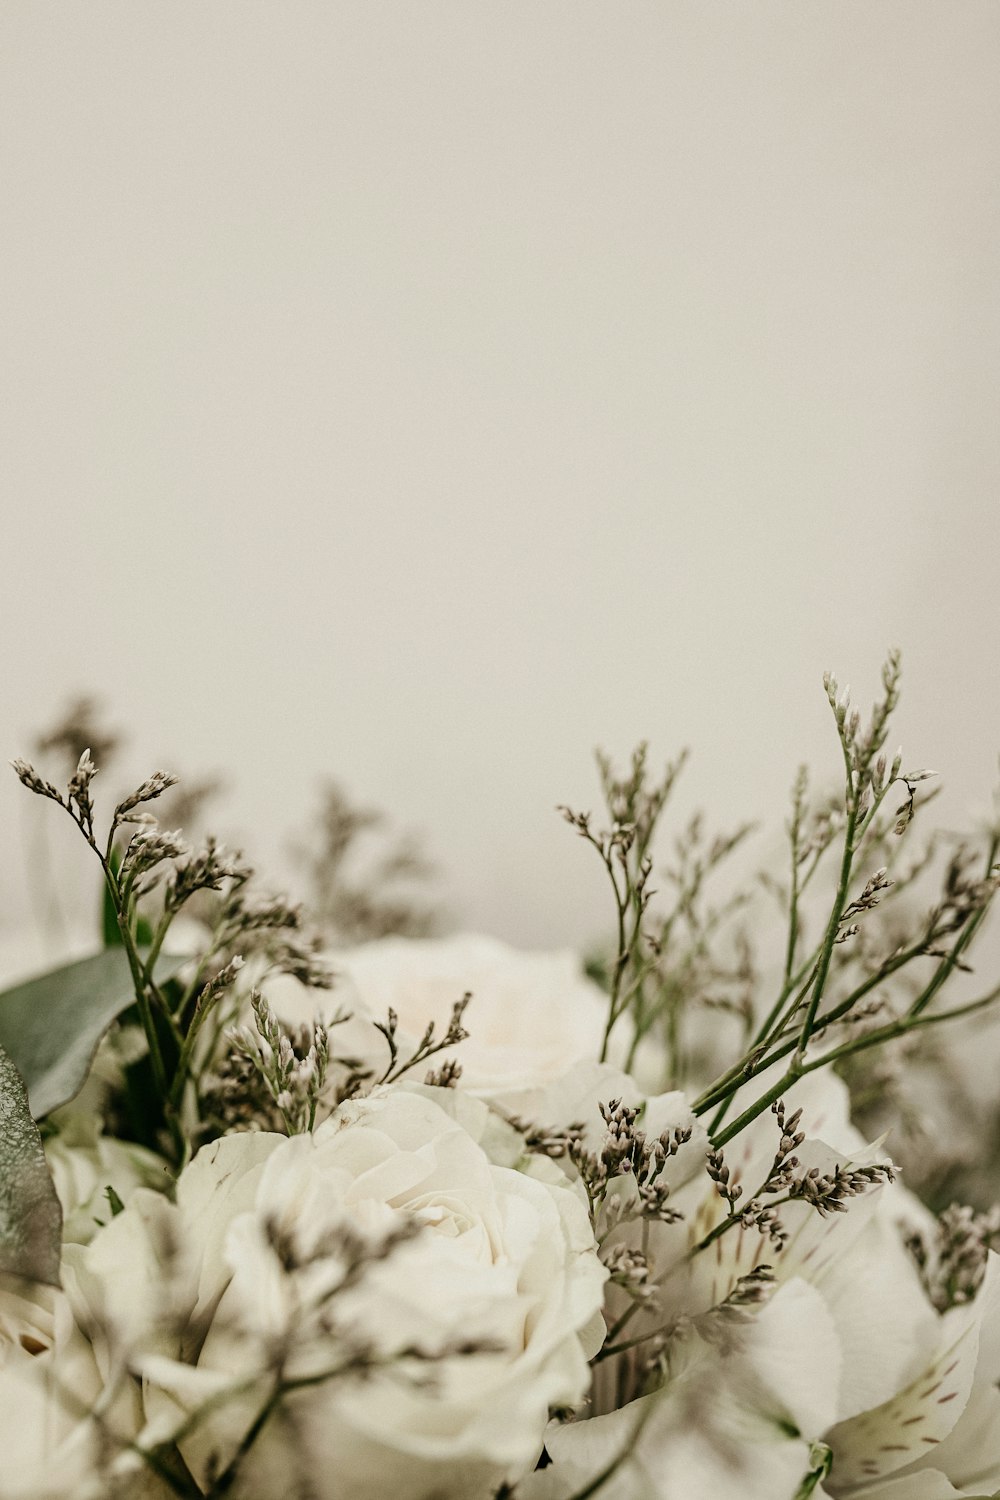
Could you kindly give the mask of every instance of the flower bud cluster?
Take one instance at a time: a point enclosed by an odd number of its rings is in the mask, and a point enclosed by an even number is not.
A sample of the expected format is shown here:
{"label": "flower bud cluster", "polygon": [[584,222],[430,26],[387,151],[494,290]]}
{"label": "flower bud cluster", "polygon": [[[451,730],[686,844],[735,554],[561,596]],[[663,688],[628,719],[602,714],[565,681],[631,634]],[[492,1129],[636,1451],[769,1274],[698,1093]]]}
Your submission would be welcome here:
{"label": "flower bud cluster", "polygon": [[256,1027],[241,1026],[229,1033],[233,1048],[252,1063],[279,1113],[288,1135],[303,1133],[313,1128],[326,1082],[330,1058],[329,1037],[326,1025],[319,1018],[310,1026],[302,1026],[295,1037],[277,1021],[266,999],[255,993],[251,1001]]}
{"label": "flower bud cluster", "polygon": [[917,1230],[907,1236],[906,1245],[916,1263],[931,1301],[942,1312],[973,1299],[982,1283],[990,1250],[1000,1245],[1000,1205],[995,1205],[986,1212],[978,1213],[968,1205],[953,1204],[940,1215],[936,1225],[936,1235],[930,1242]]}
{"label": "flower bud cluster", "polygon": [[877,1163],[869,1166],[853,1167],[837,1165],[831,1173],[825,1174],[814,1166],[792,1182],[789,1197],[802,1199],[814,1207],[821,1216],[846,1212],[849,1199],[862,1194],[874,1186],[894,1180],[895,1172],[889,1163]]}

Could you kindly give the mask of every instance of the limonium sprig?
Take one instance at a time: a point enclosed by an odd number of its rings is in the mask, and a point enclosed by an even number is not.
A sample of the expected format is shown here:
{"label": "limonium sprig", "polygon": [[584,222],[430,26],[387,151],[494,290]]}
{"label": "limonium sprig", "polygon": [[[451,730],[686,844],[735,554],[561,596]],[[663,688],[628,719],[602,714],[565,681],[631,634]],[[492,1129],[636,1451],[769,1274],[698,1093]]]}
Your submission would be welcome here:
{"label": "limonium sprig", "polygon": [[[788,833],[791,851],[783,982],[774,1000],[764,1008],[746,1050],[695,1097],[694,1114],[709,1117],[713,1142],[726,1145],[803,1076],[917,1030],[984,1010],[1000,998],[1000,985],[948,1009],[934,1003],[953,975],[966,969],[968,953],[987,916],[998,885],[999,827],[993,827],[978,858],[963,846],[946,865],[940,897],[906,938],[878,956],[869,952],[865,968],[842,993],[829,997],[830,982],[850,972],[852,955],[838,966],[834,958],[858,936],[863,922],[887,896],[911,885],[893,880],[887,861],[868,871],[852,893],[853,874],[866,854],[884,850],[888,836],[899,842],[913,823],[920,788],[935,772],[904,770],[901,750],[889,760],[884,748],[900,692],[900,653],[892,651],[882,670],[882,691],[864,728],[860,711],[829,673],[824,680],[844,766],[844,790],[839,802],[808,806],[806,772],[796,775]],[[671,763],[661,781],[648,783],[645,747],[639,748],[627,777],[615,779],[604,756],[598,761],[611,828],[595,833],[590,814],[560,809],[577,832],[598,851],[614,885],[618,937],[612,963],[604,1053],[616,1027],[632,1025],[631,1060],[642,1037],[658,1030],[669,1052],[676,1053],[679,1022],[668,979],[670,958],[683,967],[689,963],[686,941],[671,955],[670,936],[677,931],[680,913],[691,907],[706,875],[742,841],[749,829],[715,842],[692,887],[682,885],[677,905],[665,918],[652,916],[648,847],[682,762]],[[824,1051],[818,1048],[835,1027],[863,1017],[862,1007],[871,993],[912,965],[927,959],[935,961],[906,1008],[880,1025],[854,1031]],[[809,888],[839,845],[839,854],[832,898],[821,937],[811,947],[803,944],[803,902]],[[727,1121],[735,1095],[782,1060],[785,1068],[770,1086]],[[885,805],[894,787],[903,800],[887,813]]]}
{"label": "limonium sprig", "polygon": [[[197,1111],[197,1076],[206,1063],[194,1046],[205,1023],[231,987],[245,957],[260,956],[265,969],[290,973],[314,988],[330,985],[330,970],[319,954],[319,939],[307,931],[301,907],[254,891],[253,869],[210,837],[200,849],[192,852],[180,832],[163,829],[148,808],[178,783],[175,775],[158,769],[115,805],[104,842],[97,840],[91,786],[98,769],[85,749],[63,793],[21,758],[11,764],[22,783],[32,792],[58,804],[69,814],[98,860],[131,976],[138,1017],[146,1040],[154,1089],[174,1158],[182,1163],[190,1153],[191,1136],[181,1118],[186,1103]],[[157,964],[176,916],[196,897],[211,895],[217,898],[209,939],[188,965],[183,983],[159,981]],[[147,915],[150,897],[157,897],[157,908]]]}

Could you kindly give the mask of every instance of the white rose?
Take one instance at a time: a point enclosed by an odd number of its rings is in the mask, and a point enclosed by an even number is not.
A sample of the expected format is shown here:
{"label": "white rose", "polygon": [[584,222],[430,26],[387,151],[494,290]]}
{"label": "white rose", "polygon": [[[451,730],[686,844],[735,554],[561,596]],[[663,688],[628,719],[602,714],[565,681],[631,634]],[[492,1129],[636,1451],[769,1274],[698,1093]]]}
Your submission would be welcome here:
{"label": "white rose", "polygon": [[4,1500],[108,1500],[112,1497],[149,1500],[168,1493],[127,1447],[139,1431],[141,1412],[138,1389],[124,1371],[113,1372],[77,1326],[67,1295],[53,1288],[41,1286],[18,1291],[0,1289],[0,1451],[3,1455],[0,1488]]}
{"label": "white rose", "polygon": [[122,1204],[127,1203],[135,1189],[141,1186],[166,1191],[172,1184],[168,1163],[154,1153],[138,1145],[101,1135],[97,1118],[76,1112],[59,1117],[64,1121],[58,1133],[45,1140],[45,1156],[63,1211],[63,1243],[87,1243],[113,1215],[106,1191],[110,1187]]}
{"label": "white rose", "polygon": [[[84,1253],[86,1294],[116,1312],[122,1335],[148,1352],[143,1363],[151,1439],[189,1425],[180,1449],[200,1483],[229,1464],[274,1391],[275,1350],[280,1352],[286,1389],[239,1466],[231,1494],[241,1500],[271,1500],[296,1488],[324,1500],[390,1494],[397,1500],[482,1496],[530,1471],[538,1458],[550,1409],[579,1402],[589,1384],[588,1357],[597,1350],[604,1279],[586,1210],[575,1188],[547,1161],[525,1173],[493,1161],[485,1148],[496,1135],[485,1105],[438,1090],[394,1088],[344,1106],[312,1136],[234,1135],[205,1147],[179,1179],[176,1207],[141,1190]],[[379,1237],[413,1218],[423,1227],[343,1290],[346,1231]],[[169,1296],[181,1317],[171,1330],[155,1316],[162,1288],[161,1256],[167,1242],[177,1248]],[[329,1374],[362,1346],[388,1366],[360,1378]],[[432,1353],[468,1341],[480,1348],[424,1363],[398,1355],[408,1348]]]}
{"label": "white rose", "polygon": [[[511,1100],[525,1090],[540,1087],[583,1059],[599,1056],[608,1012],[607,996],[583,973],[578,956],[570,951],[544,953],[517,950],[489,936],[462,935],[440,940],[419,940],[391,937],[332,955],[333,967],[347,986],[335,992],[337,1000],[382,1020],[390,1007],[398,1015],[402,1056],[411,1055],[430,1022],[439,1037],[445,1033],[454,1003],[471,991],[472,999],[464,1021],[469,1036],[454,1053],[462,1067],[461,1088],[484,1098]],[[273,998],[277,1011],[291,1020],[310,1019],[302,1003],[297,1008],[287,987]],[[385,1065],[385,1047],[373,1034],[369,1054],[378,1066]]]}

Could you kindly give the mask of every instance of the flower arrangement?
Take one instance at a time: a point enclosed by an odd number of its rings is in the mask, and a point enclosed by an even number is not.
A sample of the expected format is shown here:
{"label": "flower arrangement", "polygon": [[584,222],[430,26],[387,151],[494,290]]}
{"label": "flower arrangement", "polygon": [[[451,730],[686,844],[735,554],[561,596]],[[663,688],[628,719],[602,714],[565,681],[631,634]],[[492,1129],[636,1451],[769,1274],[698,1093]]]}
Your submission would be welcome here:
{"label": "flower arrangement", "polygon": [[[869,719],[826,678],[843,773],[835,795],[812,794],[804,770],[794,783],[785,865],[721,900],[709,899],[716,873],[750,831],[709,838],[696,818],[661,869],[657,840],[681,761],[654,778],[642,747],[622,776],[601,756],[602,817],[562,808],[612,892],[613,941],[590,956],[520,953],[488,937],[431,937],[429,916],[385,895],[411,857],[377,864],[371,892],[346,880],[342,853],[357,827],[333,797],[316,933],[298,906],[261,892],[251,867],[211,838],[194,849],[153,815],[176,781],[158,770],[99,820],[91,792],[97,765],[85,750],[63,787],[16,760],[23,785],[67,813],[93,855],[105,888],[101,951],[0,995],[0,1493],[8,1500],[191,1496],[248,1500],[442,1500],[807,1500],[942,1500],[995,1494],[1000,1483],[1000,1214],[990,1203],[992,1153],[930,1151],[934,1117],[909,1084],[946,1112],[957,1065],[943,1023],[989,1010],[1000,985],[969,991],[970,951],[996,893],[999,828],[975,840],[913,848],[931,778],[885,750],[901,674],[891,654]],[[962,1180],[976,1187],[964,1205],[946,1196]]]}

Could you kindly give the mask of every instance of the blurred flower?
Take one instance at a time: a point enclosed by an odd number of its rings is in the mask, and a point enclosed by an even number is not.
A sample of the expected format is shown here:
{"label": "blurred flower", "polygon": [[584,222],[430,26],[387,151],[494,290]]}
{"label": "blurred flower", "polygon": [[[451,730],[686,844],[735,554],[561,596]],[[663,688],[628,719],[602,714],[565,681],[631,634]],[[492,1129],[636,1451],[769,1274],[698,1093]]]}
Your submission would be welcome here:
{"label": "blurred flower", "polygon": [[[454,1004],[467,992],[472,996],[464,1021],[469,1036],[454,1053],[461,1066],[461,1087],[481,1097],[509,1101],[558,1077],[576,1062],[599,1053],[607,1011],[607,996],[584,975],[578,956],[568,951],[548,953],[518,950],[489,936],[464,935],[426,940],[390,937],[331,955],[338,982],[336,998],[355,1011],[381,1020],[390,1008],[398,1015],[400,1054],[412,1054],[431,1022],[443,1036]],[[298,1005],[288,986],[278,991],[267,988],[280,1015],[291,1020],[310,1019],[317,1000],[313,994],[304,995]],[[374,1033],[368,1051],[374,1067],[382,1070],[386,1050]],[[307,1004],[308,1014],[297,1012]]]}
{"label": "blurred flower", "polygon": [[116,1205],[125,1205],[137,1187],[144,1187],[166,1191],[172,1184],[168,1166],[164,1159],[137,1144],[118,1140],[100,1133],[98,1116],[76,1109],[59,1112],[61,1129],[44,1141],[46,1158],[63,1211],[63,1242],[87,1243],[102,1225],[112,1217]]}
{"label": "blurred flower", "polygon": [[39,1287],[16,1293],[5,1287],[0,1293],[0,1449],[3,1453],[2,1492],[5,1500],[120,1500],[160,1500],[169,1493],[128,1447],[139,1430],[141,1414],[138,1389],[123,1370],[114,1371],[79,1329],[66,1296],[53,1288]]}

